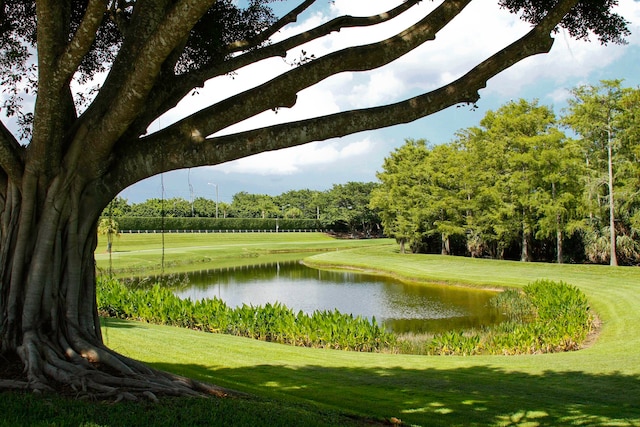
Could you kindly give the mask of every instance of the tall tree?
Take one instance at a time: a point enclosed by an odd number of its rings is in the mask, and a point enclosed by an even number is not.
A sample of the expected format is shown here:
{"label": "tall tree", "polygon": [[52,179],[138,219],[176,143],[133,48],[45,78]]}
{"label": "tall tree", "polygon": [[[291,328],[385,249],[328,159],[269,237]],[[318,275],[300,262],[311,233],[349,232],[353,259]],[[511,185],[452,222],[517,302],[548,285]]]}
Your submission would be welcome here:
{"label": "tall tree", "polygon": [[328,192],[321,214],[323,221],[329,224],[341,224],[347,228],[351,234],[355,234],[358,230],[369,236],[377,221],[377,215],[369,208],[369,202],[371,198],[371,194],[377,184],[370,182],[348,182],[345,184],[334,184]]}
{"label": "tall tree", "polygon": [[557,163],[548,163],[549,154],[559,152],[560,141],[565,137],[554,127],[556,120],[554,113],[550,108],[538,105],[538,101],[530,102],[522,100],[504,105],[495,112],[489,112],[480,123],[486,129],[487,137],[494,146],[494,151],[505,157],[502,170],[498,172],[497,184],[503,197],[502,206],[506,207],[505,223],[518,227],[512,230],[513,234],[521,236],[521,261],[529,261],[533,259],[531,251],[533,238],[537,232],[538,224],[537,208],[542,194],[546,191],[552,192],[554,188],[543,185],[544,177],[552,173],[560,173]]}
{"label": "tall tree", "polygon": [[[316,2],[305,0],[278,20],[268,8],[269,0],[252,0],[246,9],[239,9],[232,0],[7,0],[0,2],[0,77],[7,97],[5,110],[16,115],[22,126],[23,143],[2,123],[0,130],[0,347],[3,353],[18,353],[28,376],[27,384],[12,382],[1,384],[47,390],[54,380],[94,393],[116,395],[127,389],[134,392],[189,393],[197,385],[175,381],[104,347],[95,305],[94,251],[98,216],[111,199],[128,186],[150,176],[175,169],[217,164],[249,155],[411,121],[455,104],[476,102],[487,80],[526,57],[550,51],[553,41],[552,35],[560,25],[574,37],[585,38],[591,30],[604,42],[620,42],[627,32],[625,20],[610,12],[616,0],[532,2],[521,0],[499,0],[500,4],[533,24],[531,31],[483,61],[460,78],[440,88],[397,103],[214,136],[217,132],[262,112],[295,105],[298,92],[340,72],[369,70],[385,65],[431,40],[473,0],[444,0],[434,10],[394,36],[378,42],[341,49],[320,58],[305,58],[295,67],[262,84],[204,108],[160,130],[148,134],[149,125],[209,79],[227,75],[251,63],[283,55],[310,41],[350,27],[374,26],[411,12],[419,0],[407,0],[386,13],[368,17],[343,16],[278,42],[268,43],[269,39]],[[73,90],[75,82],[86,83],[103,74],[98,90],[81,96]],[[22,108],[23,91],[37,89],[33,112]]]}
{"label": "tall tree", "polygon": [[451,246],[451,238],[455,236],[464,236],[466,230],[465,225],[465,208],[467,204],[462,194],[465,189],[462,179],[464,167],[461,153],[455,144],[444,144],[433,147],[428,162],[423,165],[428,169],[424,172],[431,178],[429,187],[426,194],[430,195],[428,205],[432,213],[434,229],[441,239],[441,254],[450,255],[452,251]]}
{"label": "tall tree", "polygon": [[537,238],[555,238],[556,244],[556,263],[563,263],[564,255],[563,245],[565,237],[569,237],[584,226],[582,215],[583,211],[582,199],[585,168],[579,145],[573,140],[567,138],[563,133],[554,128],[546,137],[541,139],[538,156],[541,183],[540,191],[535,191],[534,204],[537,214]]}
{"label": "tall tree", "polygon": [[502,258],[505,244],[503,237],[496,225],[494,214],[501,201],[501,196],[497,188],[496,183],[504,171],[503,163],[504,157],[499,150],[494,150],[492,145],[486,138],[485,131],[478,126],[458,131],[454,144],[458,146],[458,150],[462,158],[460,168],[462,186],[460,195],[465,201],[465,224],[467,231],[467,249],[473,257],[488,255],[493,258]]}
{"label": "tall tree", "polygon": [[478,216],[486,216],[490,219],[484,222],[493,229],[498,243],[500,258],[504,249],[520,239],[521,260],[530,262],[532,241],[536,226],[536,215],[533,199],[537,192],[540,177],[537,148],[554,119],[550,109],[522,100],[505,104],[496,111],[489,111],[480,122],[480,128],[468,133],[474,140],[467,143],[474,153],[482,173],[478,177],[484,196],[488,196],[491,202],[486,211],[477,213]]}
{"label": "tall tree", "polygon": [[[581,136],[587,165],[591,172],[591,180],[588,187],[596,210],[602,196],[605,200],[606,212],[592,212],[592,223],[595,227],[602,228],[602,224],[598,224],[599,218],[608,217],[609,247],[609,259],[610,265],[618,265],[617,244],[618,231],[616,225],[616,185],[617,166],[626,160],[621,154],[623,139],[621,135],[629,124],[628,120],[623,119],[625,110],[622,104],[622,99],[629,90],[621,88],[621,80],[604,80],[598,85],[587,85],[578,87],[572,90],[573,98],[569,100],[569,107],[564,121]],[[601,230],[594,230],[592,234],[598,235]],[[601,182],[607,190],[603,194]],[[592,238],[593,243],[598,239]]]}
{"label": "tall tree", "polygon": [[397,240],[400,245],[400,252],[405,253],[407,243],[414,249],[421,240],[424,234],[421,204],[424,199],[422,188],[424,182],[427,178],[421,173],[422,165],[430,154],[425,140],[416,140],[408,139],[405,144],[392,152],[389,157],[385,158],[382,172],[376,173],[381,184],[372,191],[370,205],[379,214],[385,233]]}
{"label": "tall tree", "polygon": [[558,263],[562,261],[562,245],[565,234],[572,234],[578,220],[578,208],[581,191],[580,182],[580,154],[575,143],[569,140],[558,130],[555,115],[549,107],[538,105],[537,101],[520,100],[506,104],[495,111],[489,111],[481,121],[480,126],[459,132],[457,141],[464,156],[460,177],[457,181],[461,183],[461,195],[467,199],[466,210],[468,248],[471,253],[477,255],[486,250],[493,256],[502,258],[504,250],[511,246],[519,245],[521,261],[530,261],[533,256],[534,238],[555,238]]}
{"label": "tall tree", "polygon": [[621,246],[625,255],[629,255],[628,262],[636,264],[640,263],[640,88],[634,88],[626,93],[622,99],[623,113],[620,119],[625,125],[620,135],[623,151],[626,161],[622,163],[620,181],[621,187],[618,191],[621,211],[626,228],[626,234],[629,238],[624,241],[629,243]]}
{"label": "tall tree", "polygon": [[404,240],[408,240],[413,250],[422,250],[421,246],[431,241],[435,243],[440,242],[440,252],[444,255],[451,254],[451,236],[464,235],[465,231],[463,206],[465,202],[460,196],[461,188],[460,171],[464,168],[456,146],[452,144],[445,144],[428,147],[424,140],[407,140],[404,146],[394,152],[384,163],[382,172],[377,175],[382,184],[373,194],[370,204],[380,212],[386,233],[396,238],[402,244]]}
{"label": "tall tree", "polygon": [[[285,210],[285,214],[293,209],[297,209],[301,211],[301,215],[296,215],[295,217],[310,219],[318,219],[318,214],[320,207],[318,199],[320,192],[314,190],[304,189],[302,190],[292,190],[279,195],[276,202],[281,207],[287,207]],[[290,215],[285,215],[288,217],[294,217]],[[289,213],[297,212],[295,210]]]}
{"label": "tall tree", "polygon": [[266,218],[279,216],[278,215],[280,211],[275,202],[273,197],[265,194],[250,194],[246,192],[240,192],[235,194],[234,194],[230,208],[231,216],[241,218]]}

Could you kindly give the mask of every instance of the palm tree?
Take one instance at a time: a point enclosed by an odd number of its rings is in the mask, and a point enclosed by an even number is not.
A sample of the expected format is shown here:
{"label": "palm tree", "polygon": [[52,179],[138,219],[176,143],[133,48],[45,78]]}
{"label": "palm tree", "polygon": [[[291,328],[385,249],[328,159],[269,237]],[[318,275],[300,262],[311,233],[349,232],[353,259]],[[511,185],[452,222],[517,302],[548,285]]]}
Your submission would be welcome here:
{"label": "palm tree", "polygon": [[107,252],[110,253],[112,252],[112,247],[113,237],[119,236],[119,226],[117,222],[112,218],[102,218],[99,223],[98,228],[98,235],[107,235]]}

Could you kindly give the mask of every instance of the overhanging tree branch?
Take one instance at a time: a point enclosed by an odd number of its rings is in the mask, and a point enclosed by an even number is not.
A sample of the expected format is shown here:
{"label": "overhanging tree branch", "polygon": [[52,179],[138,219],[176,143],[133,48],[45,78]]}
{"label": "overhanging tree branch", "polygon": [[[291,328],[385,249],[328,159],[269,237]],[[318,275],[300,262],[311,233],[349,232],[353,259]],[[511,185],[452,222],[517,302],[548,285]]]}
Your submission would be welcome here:
{"label": "overhanging tree branch", "polygon": [[366,17],[341,16],[315,28],[289,38],[283,41],[248,51],[235,57],[229,58],[221,63],[214,63],[204,69],[177,76],[165,75],[156,84],[145,107],[136,122],[129,130],[125,139],[143,134],[153,120],[175,106],[194,88],[203,86],[205,81],[233,72],[247,65],[269,58],[279,56],[286,57],[287,51],[345,28],[351,28],[371,26],[386,22],[398,16],[420,2],[422,0],[409,0],[384,13]]}
{"label": "overhanging tree branch", "polygon": [[209,68],[197,73],[199,78],[204,81],[218,76],[226,74],[258,61],[277,56],[285,57],[288,51],[309,42],[339,31],[346,28],[354,28],[371,26],[390,21],[420,2],[421,0],[408,0],[400,5],[384,13],[365,17],[341,16],[312,29],[288,38],[279,42],[259,48],[259,49],[247,51],[241,55],[229,59],[221,64],[217,64]]}
{"label": "overhanging tree branch", "polygon": [[229,54],[236,52],[244,51],[258,46],[267,41],[276,33],[287,25],[296,22],[298,16],[312,5],[317,0],[306,0],[262,32],[252,39],[233,42],[226,46],[225,51]]}
{"label": "overhanging tree branch", "polygon": [[107,0],[89,0],[85,14],[74,36],[59,59],[57,69],[57,78],[61,84],[68,81],[73,75],[89,50],[96,37],[97,32],[103,20],[107,4]]}
{"label": "overhanging tree branch", "polygon": [[265,111],[280,107],[290,107],[295,104],[298,92],[340,72],[351,71],[365,71],[380,67],[389,63],[428,41],[434,39],[437,32],[453,19],[469,4],[471,0],[447,0],[417,23],[393,37],[376,43],[343,49],[293,69],[261,85],[201,110],[161,131],[148,137],[151,144],[162,144],[164,139],[185,138],[201,139],[228,126]]}
{"label": "overhanging tree branch", "polygon": [[[562,11],[568,11],[578,0],[564,0],[548,15],[546,19],[524,36],[479,64],[457,80],[436,90],[390,105],[343,112],[311,119],[277,125],[220,137],[204,138],[184,137],[177,135],[172,139],[154,140],[153,135],[142,140],[144,144],[126,144],[128,149],[118,154],[119,161],[114,163],[104,182],[95,184],[112,197],[121,190],[140,180],[159,173],[182,168],[219,164],[262,152],[291,147],[311,142],[348,135],[356,132],[381,128],[402,123],[407,123],[460,103],[474,103],[480,98],[478,91],[486,86],[488,80],[525,58],[549,51],[554,43],[549,33],[555,28],[552,21],[562,19]],[[163,162],[149,162],[150,158],[162,158]],[[113,178],[115,182],[107,184]]]}

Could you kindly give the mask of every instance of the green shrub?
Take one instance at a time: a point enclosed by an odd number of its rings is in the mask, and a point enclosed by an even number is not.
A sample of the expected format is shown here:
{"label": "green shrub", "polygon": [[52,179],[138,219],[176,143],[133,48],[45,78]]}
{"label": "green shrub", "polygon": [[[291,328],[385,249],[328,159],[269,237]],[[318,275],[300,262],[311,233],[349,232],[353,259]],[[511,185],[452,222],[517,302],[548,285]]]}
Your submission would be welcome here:
{"label": "green shrub", "polygon": [[98,283],[98,309],[102,315],[240,336],[267,341],[293,345],[359,351],[397,351],[400,347],[412,352],[443,355],[500,354],[508,355],[542,353],[577,350],[593,328],[593,320],[586,297],[579,289],[566,283],[541,280],[527,285],[522,292],[514,290],[502,292],[491,303],[505,312],[508,321],[477,331],[451,331],[426,339],[421,349],[399,343],[395,334],[389,333],[379,326],[374,318],[370,321],[363,317],[344,314],[337,311],[316,311],[309,315],[302,312],[295,313],[290,308],[278,303],[255,307],[247,304],[233,309],[217,298],[195,301],[179,299],[167,286],[156,284],[147,288],[133,289],[114,279],[100,279]]}
{"label": "green shrub", "polygon": [[482,349],[481,345],[481,339],[480,335],[474,333],[470,334],[465,334],[464,331],[452,331],[436,335],[426,346],[426,354],[449,355],[461,355],[465,356],[469,355],[480,354]]}
{"label": "green shrub", "polygon": [[500,311],[505,317],[511,321],[525,322],[533,320],[535,317],[535,308],[531,300],[526,293],[517,289],[507,289],[491,299],[490,304],[492,307]]}
{"label": "green shrub", "polygon": [[395,336],[387,332],[377,324],[375,318],[371,321],[363,317],[343,314],[338,311],[316,311],[310,315],[301,312],[295,313],[289,308],[279,303],[255,307],[247,305],[233,309],[217,298],[195,301],[179,299],[169,288],[156,284],[151,287],[133,289],[114,279],[104,279],[98,280],[97,293],[98,308],[100,315],[182,327],[210,332],[225,333],[267,341],[300,346],[317,347],[370,352],[393,349],[396,341]]}
{"label": "green shrub", "polygon": [[579,289],[563,282],[556,282],[545,280],[539,280],[526,286],[523,290],[506,290],[492,299],[491,304],[505,314],[508,320],[500,324],[485,328],[481,331],[454,331],[437,335],[425,343],[426,354],[436,354],[445,355],[498,354],[509,355],[543,353],[577,350],[592,330],[593,320],[586,297]]}

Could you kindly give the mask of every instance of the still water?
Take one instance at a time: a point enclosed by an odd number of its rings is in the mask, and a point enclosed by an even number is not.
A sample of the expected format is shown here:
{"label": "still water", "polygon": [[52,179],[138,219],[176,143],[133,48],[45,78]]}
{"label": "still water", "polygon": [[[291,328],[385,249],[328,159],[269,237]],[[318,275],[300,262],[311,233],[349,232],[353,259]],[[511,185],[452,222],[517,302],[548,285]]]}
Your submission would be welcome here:
{"label": "still water", "polygon": [[338,310],[342,313],[349,313],[369,318],[375,317],[379,324],[384,324],[387,329],[397,333],[410,332],[419,333],[426,332],[435,333],[455,329],[475,327],[497,323],[502,320],[500,314],[488,306],[488,302],[495,292],[448,286],[412,284],[386,277],[356,273],[317,270],[295,262],[221,270],[197,271],[188,274],[189,286],[176,291],[176,295],[194,300],[217,297],[223,300],[230,308],[245,304],[255,306],[278,302],[296,311],[300,310],[309,314],[316,310]]}

